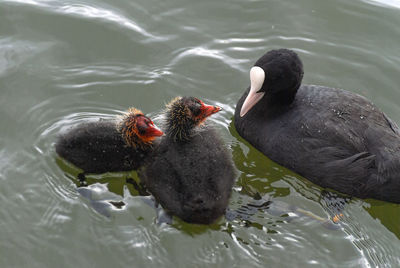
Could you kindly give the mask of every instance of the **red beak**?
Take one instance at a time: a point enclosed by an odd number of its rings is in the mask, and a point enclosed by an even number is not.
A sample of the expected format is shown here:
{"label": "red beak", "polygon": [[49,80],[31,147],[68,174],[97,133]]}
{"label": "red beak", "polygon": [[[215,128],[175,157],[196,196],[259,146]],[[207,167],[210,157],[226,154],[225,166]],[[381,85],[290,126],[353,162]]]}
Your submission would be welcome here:
{"label": "red beak", "polygon": [[153,137],[158,137],[163,135],[164,134],[158,127],[153,124],[155,123],[151,123],[146,130],[146,136]]}
{"label": "red beak", "polygon": [[217,106],[207,105],[203,103],[202,106],[201,111],[202,111],[200,116],[203,116],[201,117],[206,118],[220,111],[221,109],[221,108]]}

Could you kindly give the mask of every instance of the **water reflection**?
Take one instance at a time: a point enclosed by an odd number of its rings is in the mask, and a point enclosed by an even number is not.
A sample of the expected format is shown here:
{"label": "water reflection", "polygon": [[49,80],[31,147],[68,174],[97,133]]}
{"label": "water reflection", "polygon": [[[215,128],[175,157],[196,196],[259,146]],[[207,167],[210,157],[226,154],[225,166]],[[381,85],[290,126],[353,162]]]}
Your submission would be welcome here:
{"label": "water reflection", "polygon": [[362,205],[365,210],[370,214],[372,218],[378,220],[390,231],[400,239],[400,206],[397,204],[389,204],[386,202],[374,200],[367,200],[370,202],[367,202]]}
{"label": "water reflection", "polygon": [[59,166],[77,187],[77,192],[88,201],[97,212],[107,217],[111,217],[110,210],[113,209],[124,209],[126,204],[122,201],[125,197],[138,196],[147,196],[149,195],[143,187],[137,177],[136,171],[127,172],[96,174],[89,174],[83,175],[82,171],[60,157],[56,157],[56,161]]}
{"label": "water reflection", "polygon": [[365,2],[372,4],[381,6],[390,7],[399,8],[400,10],[400,2],[397,0],[362,0]]}

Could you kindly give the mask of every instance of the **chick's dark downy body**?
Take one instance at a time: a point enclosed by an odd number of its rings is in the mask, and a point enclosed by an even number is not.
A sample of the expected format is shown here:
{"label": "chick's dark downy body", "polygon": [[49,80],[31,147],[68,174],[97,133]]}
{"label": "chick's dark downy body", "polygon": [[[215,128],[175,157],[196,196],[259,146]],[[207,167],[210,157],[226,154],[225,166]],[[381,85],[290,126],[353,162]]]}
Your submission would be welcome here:
{"label": "chick's dark downy body", "polygon": [[144,116],[139,110],[131,109],[124,117],[121,121],[113,120],[101,120],[93,122],[86,122],[71,128],[67,132],[60,135],[56,141],[55,148],[58,155],[82,170],[86,173],[99,173],[134,170],[139,168],[152,149],[152,145],[154,138],[163,134],[155,127],[151,120]]}
{"label": "chick's dark downy body", "polygon": [[[160,143],[139,173],[146,186],[156,199],[166,210],[187,222],[194,223],[209,224],[224,214],[228,204],[235,176],[233,166],[230,155],[214,129],[207,127],[197,127],[205,118],[219,110],[208,105],[208,111],[203,104],[193,101],[197,99],[184,97],[173,101],[167,108],[166,117],[166,135]],[[186,129],[175,129],[182,127]],[[181,112],[186,109],[186,112]]]}

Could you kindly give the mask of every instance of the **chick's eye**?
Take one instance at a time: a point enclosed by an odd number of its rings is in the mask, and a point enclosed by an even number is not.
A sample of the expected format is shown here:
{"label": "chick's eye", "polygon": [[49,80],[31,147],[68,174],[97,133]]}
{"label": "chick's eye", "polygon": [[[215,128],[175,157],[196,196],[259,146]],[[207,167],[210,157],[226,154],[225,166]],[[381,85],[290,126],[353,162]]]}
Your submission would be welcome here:
{"label": "chick's eye", "polygon": [[136,124],[138,132],[138,133],[142,135],[145,134],[148,127],[149,122],[147,122],[146,118],[140,117],[137,120],[137,126]]}
{"label": "chick's eye", "polygon": [[200,114],[202,105],[198,102],[195,102],[192,107],[192,109],[191,109],[194,116],[198,116]]}
{"label": "chick's eye", "polygon": [[137,129],[138,129],[139,134],[143,135],[144,134],[146,133],[147,126],[145,125],[138,125]]}

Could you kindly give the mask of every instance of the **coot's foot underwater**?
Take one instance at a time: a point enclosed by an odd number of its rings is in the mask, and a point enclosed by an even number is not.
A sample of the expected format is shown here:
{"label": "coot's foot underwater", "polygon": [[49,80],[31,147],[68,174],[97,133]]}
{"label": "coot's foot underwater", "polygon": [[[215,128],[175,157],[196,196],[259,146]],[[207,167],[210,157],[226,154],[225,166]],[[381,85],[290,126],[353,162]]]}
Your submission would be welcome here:
{"label": "coot's foot underwater", "polygon": [[303,74],[303,64],[296,53],[287,49],[280,49],[270,51],[258,59],[250,71],[250,85],[238,102],[235,110],[234,123],[239,134],[256,148],[274,161],[298,173],[320,186],[330,188],[349,195],[362,198],[373,198],[391,202],[400,203],[400,132],[396,124],[392,121],[372,103],[362,96],[340,89],[311,85],[301,85]]}
{"label": "coot's foot underwater", "polygon": [[82,170],[86,173],[94,173],[98,174],[107,172],[126,171],[137,169],[142,163],[145,158],[153,148],[153,144],[156,138],[163,135],[163,132],[156,127],[153,122],[140,111],[131,107],[121,120],[101,120],[94,122],[86,122],[72,128],[65,133],[60,135],[56,141],[55,148],[58,155]]}
{"label": "coot's foot underwater", "polygon": [[225,213],[229,200],[235,178],[235,174],[231,157],[221,139],[212,128],[201,125],[207,117],[219,111],[220,108],[205,104],[198,99],[191,97],[179,97],[168,103],[165,115],[165,135],[151,156],[146,159],[145,163],[139,170],[139,177],[160,204],[170,213],[179,217],[183,220],[190,223],[209,224],[213,222]]}

